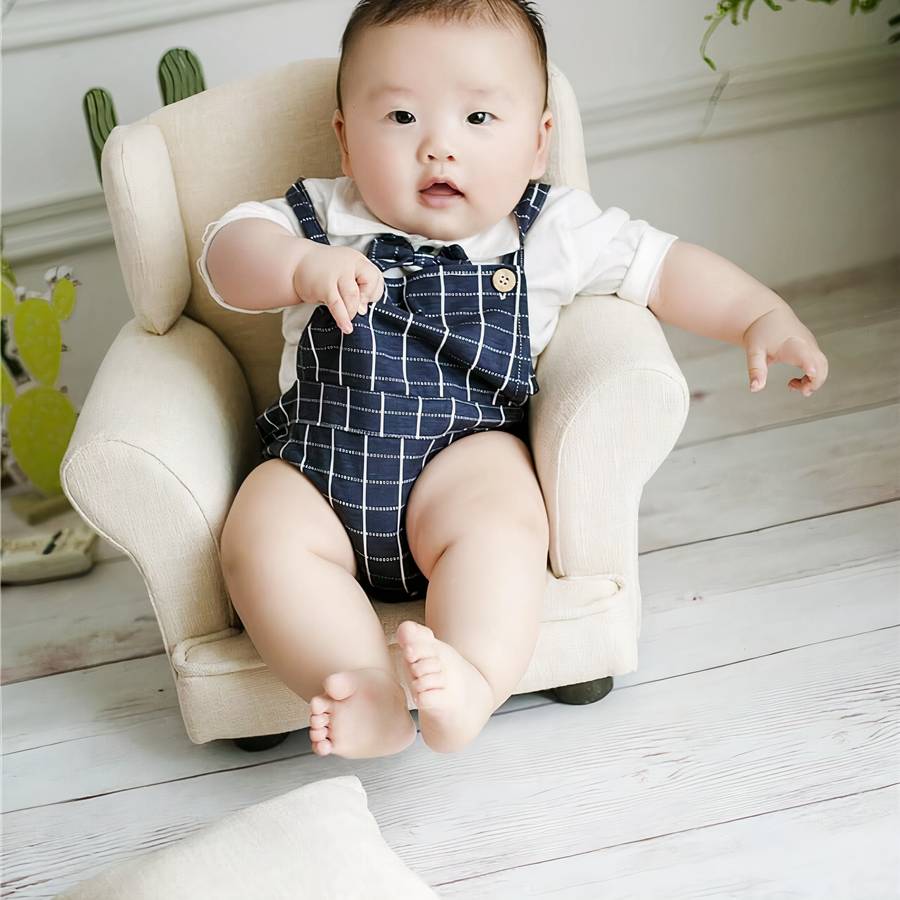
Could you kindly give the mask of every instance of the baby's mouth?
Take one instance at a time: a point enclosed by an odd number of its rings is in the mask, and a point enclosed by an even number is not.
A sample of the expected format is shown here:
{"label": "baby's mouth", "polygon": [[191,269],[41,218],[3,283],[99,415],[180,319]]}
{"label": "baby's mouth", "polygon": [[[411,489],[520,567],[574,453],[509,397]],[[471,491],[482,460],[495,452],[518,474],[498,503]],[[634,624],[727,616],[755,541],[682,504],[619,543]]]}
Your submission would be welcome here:
{"label": "baby's mouth", "polygon": [[462,195],[460,192],[453,188],[448,184],[443,182],[439,182],[420,192],[422,193],[434,196],[449,196]]}

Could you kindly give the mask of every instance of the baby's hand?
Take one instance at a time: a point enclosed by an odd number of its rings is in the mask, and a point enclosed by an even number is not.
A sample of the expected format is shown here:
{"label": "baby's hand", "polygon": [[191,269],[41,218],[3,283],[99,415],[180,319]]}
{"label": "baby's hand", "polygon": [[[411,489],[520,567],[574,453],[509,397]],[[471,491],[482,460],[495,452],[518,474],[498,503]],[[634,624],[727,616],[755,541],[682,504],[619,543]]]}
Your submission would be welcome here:
{"label": "baby's hand", "polygon": [[811,332],[802,324],[790,308],[785,305],[772,310],[756,319],[743,334],[742,342],[747,354],[747,362],[751,381],[750,390],[755,391],[765,388],[768,363],[781,362],[797,366],[807,373],[801,378],[793,378],[788,383],[789,389],[802,391],[803,395],[808,397],[825,382],[828,372],[828,363]]}
{"label": "baby's hand", "polygon": [[365,314],[367,302],[375,302],[383,296],[384,286],[382,273],[367,257],[353,248],[328,245],[310,241],[308,247],[294,270],[293,283],[294,290],[301,302],[327,305],[338,325],[345,334],[353,331],[351,320],[356,314]]}

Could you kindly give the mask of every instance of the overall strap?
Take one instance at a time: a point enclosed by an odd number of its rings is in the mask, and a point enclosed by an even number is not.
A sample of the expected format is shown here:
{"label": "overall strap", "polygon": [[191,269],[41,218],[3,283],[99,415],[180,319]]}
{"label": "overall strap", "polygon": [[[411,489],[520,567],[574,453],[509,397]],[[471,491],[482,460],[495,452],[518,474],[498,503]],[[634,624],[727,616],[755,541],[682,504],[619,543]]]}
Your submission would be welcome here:
{"label": "overall strap", "polygon": [[285,194],[285,198],[293,210],[305,235],[309,239],[326,244],[330,243],[317,218],[314,207],[301,178],[292,184]]}
{"label": "overall strap", "polygon": [[519,266],[524,266],[524,246],[525,236],[542,209],[549,193],[550,185],[546,183],[530,181],[517,205],[514,210],[519,231],[519,246],[518,250],[505,255],[503,259],[506,263],[518,262]]}

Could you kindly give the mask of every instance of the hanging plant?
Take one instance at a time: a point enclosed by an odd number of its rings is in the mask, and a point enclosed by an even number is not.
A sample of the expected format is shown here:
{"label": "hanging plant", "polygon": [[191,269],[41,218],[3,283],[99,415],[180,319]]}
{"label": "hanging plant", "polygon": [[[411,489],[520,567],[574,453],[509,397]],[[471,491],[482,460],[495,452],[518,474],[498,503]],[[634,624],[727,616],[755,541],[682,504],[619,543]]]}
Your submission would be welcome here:
{"label": "hanging plant", "polygon": [[[755,0],[721,0],[716,5],[716,9],[713,14],[705,16],[703,20],[711,22],[704,35],[700,48],[700,53],[703,59],[712,69],[716,71],[716,66],[706,53],[706,46],[713,32],[726,17],[730,16],[733,25],[739,25],[739,14],[745,22]],[[850,0],[850,14],[854,15],[858,9],[863,13],[869,13],[877,9],[881,5],[881,0]],[[888,43],[894,43],[900,40],[900,14],[892,17],[889,21],[890,28],[895,29],[888,37]],[[767,7],[774,11],[780,11],[784,8],[773,0],[763,0]],[[808,2],[825,3],[832,5],[839,0],[808,0]]]}

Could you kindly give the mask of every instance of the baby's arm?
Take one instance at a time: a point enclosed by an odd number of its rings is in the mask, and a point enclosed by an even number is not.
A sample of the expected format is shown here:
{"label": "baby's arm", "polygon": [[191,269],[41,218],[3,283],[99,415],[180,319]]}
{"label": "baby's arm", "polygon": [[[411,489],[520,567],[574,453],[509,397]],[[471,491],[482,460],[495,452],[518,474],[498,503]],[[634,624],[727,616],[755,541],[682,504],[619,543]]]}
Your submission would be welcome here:
{"label": "baby's arm", "polygon": [[789,381],[790,387],[808,396],[823,383],[827,375],[828,364],[813,335],[781,297],[730,261],[699,245],[676,240],[665,255],[656,284],[649,297],[648,306],[659,319],[690,331],[745,347],[752,390],[765,387],[768,363],[775,361],[800,366],[807,374]]}
{"label": "baby's arm", "polygon": [[314,242],[307,238],[294,235],[272,221],[260,218],[240,218],[221,227],[213,237],[207,251],[206,264],[210,278],[219,294],[229,305],[246,309],[264,309],[291,306],[301,302],[294,289],[293,282],[294,272]]}
{"label": "baby's arm", "polygon": [[672,245],[663,260],[659,277],[648,304],[653,313],[661,320],[698,334],[740,345],[743,333],[756,319],[774,309],[782,309],[793,315],[788,305],[775,293],[732,262],[699,245],[677,240]]}
{"label": "baby's arm", "polygon": [[349,247],[324,245],[304,237],[295,236],[273,222],[257,218],[244,218],[226,224],[213,236],[207,251],[206,263],[210,281],[228,305],[248,309],[280,308],[301,303],[325,304],[342,330],[349,334],[353,329],[351,320],[358,314],[365,314],[368,302],[376,302],[383,294],[383,278],[379,269],[360,252]]}

